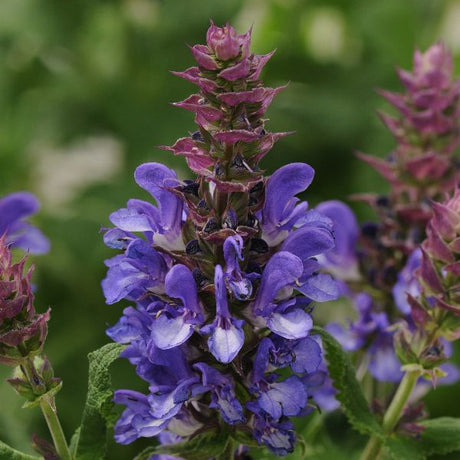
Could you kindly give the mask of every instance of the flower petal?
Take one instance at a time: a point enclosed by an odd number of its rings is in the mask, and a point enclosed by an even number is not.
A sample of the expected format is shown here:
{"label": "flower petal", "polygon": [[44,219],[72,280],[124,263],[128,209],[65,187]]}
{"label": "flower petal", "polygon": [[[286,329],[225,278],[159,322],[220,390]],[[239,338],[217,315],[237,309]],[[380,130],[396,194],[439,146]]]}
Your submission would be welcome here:
{"label": "flower petal", "polygon": [[193,325],[185,322],[183,315],[175,318],[171,318],[166,314],[162,314],[153,321],[151,328],[151,336],[154,343],[159,349],[169,349],[182,344],[193,334]]}
{"label": "flower petal", "polygon": [[271,331],[287,339],[297,339],[306,337],[313,326],[313,322],[311,316],[303,310],[296,308],[286,313],[274,313],[267,319],[267,325]]}
{"label": "flower petal", "polygon": [[219,362],[228,363],[234,359],[244,344],[244,333],[240,325],[239,327],[233,324],[229,328],[225,329],[220,327],[216,327],[213,333],[208,340],[208,346],[210,351]]}

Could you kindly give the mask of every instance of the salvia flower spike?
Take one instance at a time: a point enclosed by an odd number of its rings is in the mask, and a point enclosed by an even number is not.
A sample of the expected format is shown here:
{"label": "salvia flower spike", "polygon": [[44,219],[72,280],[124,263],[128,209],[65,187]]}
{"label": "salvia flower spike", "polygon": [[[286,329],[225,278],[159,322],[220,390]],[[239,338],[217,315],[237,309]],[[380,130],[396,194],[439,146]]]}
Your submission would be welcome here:
{"label": "salvia flower spike", "polygon": [[33,268],[24,273],[25,269],[26,257],[17,263],[13,263],[10,249],[5,235],[0,238],[0,362],[6,364],[14,366],[20,365],[28,358],[40,353],[47,334],[47,324],[49,317],[49,311],[39,315],[35,310],[33,302],[33,294],[30,280]]}
{"label": "salvia flower spike", "polygon": [[322,362],[320,343],[311,336],[313,303],[337,298],[338,288],[330,275],[321,273],[319,257],[334,247],[331,221],[295,197],[312,183],[314,170],[304,162],[286,165],[267,178],[258,165],[277,140],[289,133],[270,133],[265,126],[264,115],[275,95],[284,88],[266,88],[259,79],[262,69],[273,54],[255,55],[250,52],[251,31],[240,35],[230,25],[220,28],[212,23],[206,36],[207,44],[190,47],[197,65],[177,74],[198,86],[198,92],[175,105],[194,112],[197,128],[172,146],[163,148],[184,157],[195,178],[190,180],[180,180],[174,171],[159,163],[147,163],[137,167],[135,181],[151,194],[156,204],[131,198],[126,207],[111,214],[110,219],[115,227],[105,232],[104,243],[122,252],[105,262],[109,270],[102,286],[108,304],[126,299],[132,302],[116,325],[106,331],[112,339],[127,346],[121,355],[135,365],[137,374],[149,384],[148,394],[119,389],[114,401],[127,407],[115,427],[115,438],[120,443],[130,443],[140,437],[158,436],[160,440],[184,440],[208,432],[252,433],[257,442],[281,456],[294,450],[295,434],[290,417],[304,415],[312,409],[310,385]]}

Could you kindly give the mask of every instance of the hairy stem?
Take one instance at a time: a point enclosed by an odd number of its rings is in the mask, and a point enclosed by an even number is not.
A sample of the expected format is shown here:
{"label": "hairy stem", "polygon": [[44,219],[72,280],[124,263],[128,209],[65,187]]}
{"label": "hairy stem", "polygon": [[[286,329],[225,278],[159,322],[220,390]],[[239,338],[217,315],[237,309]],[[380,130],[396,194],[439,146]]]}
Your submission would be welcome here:
{"label": "hairy stem", "polygon": [[[383,428],[386,434],[391,433],[399,421],[404,408],[420,375],[420,370],[406,372],[384,416],[383,424]],[[378,459],[382,446],[383,440],[374,434],[370,439],[366,447],[361,456],[361,460],[374,460]]]}
{"label": "hairy stem", "polygon": [[64,433],[57,414],[54,397],[46,394],[46,386],[40,377],[36,369],[32,358],[28,358],[21,367],[21,369],[31,385],[35,393],[40,399],[40,406],[53,440],[54,445],[61,460],[72,460],[72,458]]}
{"label": "hairy stem", "polygon": [[46,395],[41,398],[40,405],[41,409],[46,421],[54,443],[57,452],[61,460],[72,460],[72,458],[65,436],[56,411],[54,397],[49,397]]}

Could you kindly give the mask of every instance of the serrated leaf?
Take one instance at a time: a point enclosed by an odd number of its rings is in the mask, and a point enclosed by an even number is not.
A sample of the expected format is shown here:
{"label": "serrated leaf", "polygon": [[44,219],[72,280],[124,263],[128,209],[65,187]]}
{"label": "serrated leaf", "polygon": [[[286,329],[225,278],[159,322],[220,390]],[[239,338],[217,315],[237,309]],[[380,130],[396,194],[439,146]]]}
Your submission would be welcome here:
{"label": "serrated leaf", "polygon": [[5,460],[40,460],[40,457],[28,455],[17,450],[0,441],[0,459]]}
{"label": "serrated leaf", "polygon": [[421,437],[420,444],[424,451],[427,455],[440,454],[445,454],[456,451],[460,451],[460,418],[446,417],[441,417],[435,419],[427,420],[420,423],[426,429],[422,432]]}
{"label": "serrated leaf", "polygon": [[362,392],[361,387],[356,378],[356,374],[355,369],[348,355],[342,348],[338,342],[325,330],[315,326],[311,331],[311,335],[319,335],[322,339],[323,345],[328,363],[329,374],[337,391],[336,398],[340,403],[351,425],[358,431],[364,434],[375,434],[381,437],[385,436],[383,430],[375,417],[370,410],[367,402]]}
{"label": "serrated leaf", "polygon": [[125,346],[114,343],[110,343],[93,352],[88,355],[89,365],[88,391],[78,438],[75,438],[76,448],[76,460],[100,460],[105,458],[107,442],[107,420],[110,415],[113,406],[112,399],[112,395],[111,378],[109,372],[109,367],[113,361],[115,361]]}
{"label": "serrated leaf", "polygon": [[405,437],[400,437],[392,436],[385,439],[385,451],[386,457],[392,460],[410,459],[411,460],[423,460],[427,458],[423,450],[423,448],[420,442],[416,440]]}

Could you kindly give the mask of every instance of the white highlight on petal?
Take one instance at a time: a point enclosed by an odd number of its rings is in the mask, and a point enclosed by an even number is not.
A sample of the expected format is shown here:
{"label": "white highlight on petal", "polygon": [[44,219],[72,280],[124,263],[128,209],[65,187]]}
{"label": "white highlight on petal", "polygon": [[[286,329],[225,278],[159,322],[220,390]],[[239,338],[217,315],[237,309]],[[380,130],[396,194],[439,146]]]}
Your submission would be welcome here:
{"label": "white highlight on petal", "polygon": [[157,347],[161,349],[168,349],[173,348],[185,342],[193,333],[193,325],[184,322],[183,318],[180,316],[176,318],[168,318],[165,314],[161,314],[154,322],[152,325],[152,331],[151,333],[152,339]]}
{"label": "white highlight on petal", "polygon": [[297,339],[306,337],[313,326],[313,322],[311,316],[304,311],[299,309],[297,309],[287,313],[275,313],[268,319],[267,324],[271,331],[287,339]]}
{"label": "white highlight on petal", "polygon": [[217,327],[212,335],[208,338],[208,345],[211,352],[217,360],[223,363],[229,363],[234,359],[244,344],[244,331],[233,326],[229,329],[225,329]]}

